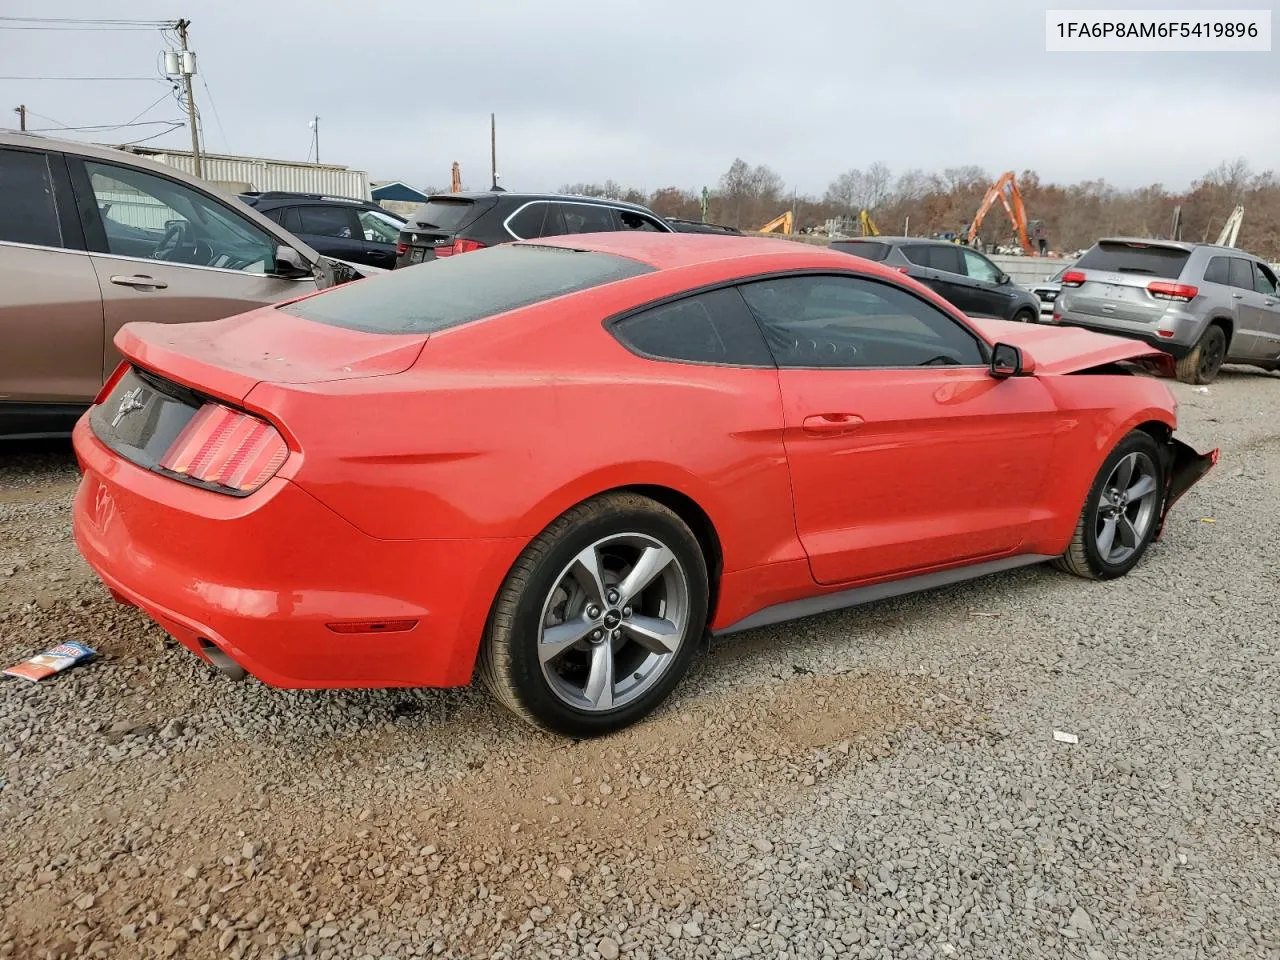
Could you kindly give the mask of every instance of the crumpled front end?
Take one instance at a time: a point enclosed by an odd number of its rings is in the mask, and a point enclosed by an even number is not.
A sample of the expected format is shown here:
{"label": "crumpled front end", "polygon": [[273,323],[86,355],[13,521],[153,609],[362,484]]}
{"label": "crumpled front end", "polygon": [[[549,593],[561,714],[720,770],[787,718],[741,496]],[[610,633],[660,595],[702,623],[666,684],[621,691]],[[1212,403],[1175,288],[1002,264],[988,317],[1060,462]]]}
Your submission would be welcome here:
{"label": "crumpled front end", "polygon": [[1167,517],[1173,505],[1189,490],[1206,475],[1211,468],[1218,463],[1220,451],[1216,448],[1205,454],[1199,453],[1189,445],[1171,436],[1168,441],[1171,454],[1165,468],[1166,484],[1163,509],[1154,539],[1159,539],[1163,532]]}

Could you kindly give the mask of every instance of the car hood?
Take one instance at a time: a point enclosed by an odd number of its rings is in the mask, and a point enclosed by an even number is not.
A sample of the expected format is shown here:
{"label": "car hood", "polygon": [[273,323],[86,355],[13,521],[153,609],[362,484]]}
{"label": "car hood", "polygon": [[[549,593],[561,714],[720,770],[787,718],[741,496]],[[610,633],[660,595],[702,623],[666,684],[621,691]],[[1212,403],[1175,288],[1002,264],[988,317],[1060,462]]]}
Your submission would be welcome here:
{"label": "car hood", "polygon": [[1172,376],[1173,361],[1169,355],[1140,341],[1098,333],[1076,327],[1041,324],[1026,324],[997,320],[970,318],[972,325],[990,343],[1006,343],[1021,348],[1034,360],[1036,375],[1063,375],[1123,361],[1134,362],[1164,376]]}
{"label": "car hood", "polygon": [[120,328],[114,341],[122,355],[139,366],[225,400],[240,402],[258,383],[307,384],[399,374],[413,367],[429,335],[377,334],[343,328],[300,318],[270,306],[218,321],[191,323],[129,323]]}

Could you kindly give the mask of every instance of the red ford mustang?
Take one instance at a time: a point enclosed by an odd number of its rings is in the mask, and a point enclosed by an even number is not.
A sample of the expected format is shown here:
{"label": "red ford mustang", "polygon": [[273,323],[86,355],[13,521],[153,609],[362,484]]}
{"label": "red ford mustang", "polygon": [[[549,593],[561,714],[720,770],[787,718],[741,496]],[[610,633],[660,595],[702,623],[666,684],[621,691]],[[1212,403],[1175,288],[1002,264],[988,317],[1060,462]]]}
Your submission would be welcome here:
{"label": "red ford mustang", "polygon": [[1166,386],[1134,365],[1158,372],[1166,356],[1140,343],[1073,329],[969,319],[915,281],[868,261],[791,241],[695,235],[611,234],[515,243],[423,265],[209,324],[128,324],[115,341],[127,359],[75,430],[75,446],[84,474],[74,506],[77,546],[120,601],[138,605],[191,650],[225,671],[288,687],[464,685],[478,671],[502,703],[539,726],[579,738],[615,730],[651,712],[679,682],[705,630],[722,634],[1047,560],[1077,575],[1105,580],[1128,572],[1161,530],[1168,507],[1209,469],[1217,454],[1200,455],[1173,437],[1176,404]]}

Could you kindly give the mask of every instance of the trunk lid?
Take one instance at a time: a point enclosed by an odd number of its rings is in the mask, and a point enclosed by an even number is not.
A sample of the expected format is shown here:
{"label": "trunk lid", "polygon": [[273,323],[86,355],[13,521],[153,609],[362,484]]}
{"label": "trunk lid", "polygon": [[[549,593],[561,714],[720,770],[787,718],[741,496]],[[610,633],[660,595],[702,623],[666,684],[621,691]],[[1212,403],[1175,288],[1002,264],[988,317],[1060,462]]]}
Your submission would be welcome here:
{"label": "trunk lid", "polygon": [[429,334],[377,334],[325,324],[286,314],[271,306],[222,320],[192,324],[127,323],[114,338],[118,350],[132,363],[201,392],[238,404],[259,383],[305,384],[393,375],[406,371],[416,362]]}
{"label": "trunk lid", "polygon": [[1084,274],[1085,280],[1080,286],[1064,288],[1059,297],[1068,301],[1070,314],[1141,323],[1156,323],[1171,304],[1150,294],[1147,285],[1157,281],[1170,282],[1177,281],[1190,256],[1190,251],[1179,245],[1140,241],[1100,241],[1079,260],[1073,270]]}
{"label": "trunk lid", "polygon": [[1165,376],[1172,376],[1172,358],[1156,348],[1137,340],[1107,335],[1076,327],[1038,324],[1023,324],[1009,321],[969,318],[972,324],[989,343],[1001,342],[1019,347],[1033,358],[1037,375],[1063,375],[1121,362],[1132,362]]}

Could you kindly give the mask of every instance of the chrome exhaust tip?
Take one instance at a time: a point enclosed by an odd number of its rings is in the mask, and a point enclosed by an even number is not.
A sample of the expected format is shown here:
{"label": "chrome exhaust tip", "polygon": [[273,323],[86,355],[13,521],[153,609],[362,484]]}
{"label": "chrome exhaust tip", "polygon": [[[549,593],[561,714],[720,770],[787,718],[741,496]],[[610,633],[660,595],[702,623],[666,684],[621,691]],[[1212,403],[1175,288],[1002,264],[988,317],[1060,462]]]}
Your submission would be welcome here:
{"label": "chrome exhaust tip", "polygon": [[217,671],[232,680],[241,681],[247,677],[247,671],[215,644],[203,638],[200,641],[203,654]]}

